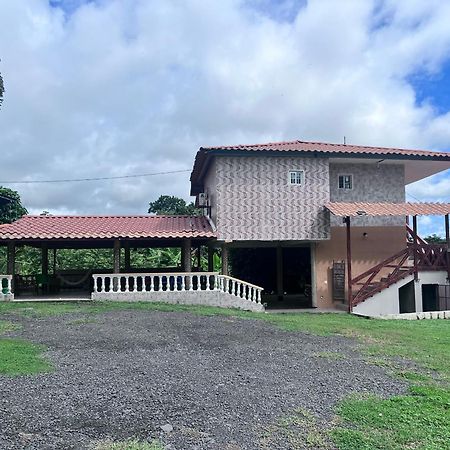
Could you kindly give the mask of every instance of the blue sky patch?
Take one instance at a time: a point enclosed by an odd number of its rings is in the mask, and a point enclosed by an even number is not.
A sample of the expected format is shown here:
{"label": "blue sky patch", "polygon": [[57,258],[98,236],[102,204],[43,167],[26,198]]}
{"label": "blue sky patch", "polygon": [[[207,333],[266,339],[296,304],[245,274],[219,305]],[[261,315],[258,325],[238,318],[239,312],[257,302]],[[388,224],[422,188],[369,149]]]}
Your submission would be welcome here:
{"label": "blue sky patch", "polygon": [[59,8],[63,10],[66,14],[71,14],[81,6],[88,3],[92,3],[96,0],[49,0],[49,3],[51,7],[55,8]]}
{"label": "blue sky patch", "polygon": [[293,22],[296,18],[300,10],[307,5],[307,0],[246,0],[246,5],[259,12],[278,22]]}
{"label": "blue sky patch", "polygon": [[450,111],[450,60],[448,60],[438,73],[428,73],[424,72],[416,73],[408,77],[407,80],[412,86],[416,93],[416,101],[418,105],[422,105],[424,103],[430,103],[435,109],[437,114],[444,114]]}

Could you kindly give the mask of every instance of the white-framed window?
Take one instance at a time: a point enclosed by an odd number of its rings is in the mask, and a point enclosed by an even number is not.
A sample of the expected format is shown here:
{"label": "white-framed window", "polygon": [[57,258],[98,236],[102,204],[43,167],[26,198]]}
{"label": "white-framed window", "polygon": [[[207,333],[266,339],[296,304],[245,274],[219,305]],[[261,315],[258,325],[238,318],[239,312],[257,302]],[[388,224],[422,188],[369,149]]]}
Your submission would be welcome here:
{"label": "white-framed window", "polygon": [[304,181],[304,171],[302,170],[298,170],[294,171],[289,171],[289,184],[294,185],[303,185]]}
{"label": "white-framed window", "polygon": [[338,188],[341,189],[345,190],[349,190],[353,189],[353,175],[348,174],[338,175]]}

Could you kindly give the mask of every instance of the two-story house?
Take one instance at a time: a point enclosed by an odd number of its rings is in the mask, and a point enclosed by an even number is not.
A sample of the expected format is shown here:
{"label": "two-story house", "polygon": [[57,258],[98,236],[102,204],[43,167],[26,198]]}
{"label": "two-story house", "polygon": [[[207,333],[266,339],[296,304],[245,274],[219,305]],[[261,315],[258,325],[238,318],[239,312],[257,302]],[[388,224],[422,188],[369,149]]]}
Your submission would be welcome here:
{"label": "two-story house", "polygon": [[[204,304],[262,311],[264,302],[270,307],[287,308],[346,308],[358,314],[373,315],[450,310],[450,236],[449,225],[450,203],[405,203],[405,185],[450,168],[450,153],[294,141],[268,144],[199,148],[191,175],[191,193],[205,213],[201,216],[25,216],[11,224],[0,225],[0,245],[7,246],[6,275],[0,275],[0,300],[13,300],[19,297],[79,299],[165,301],[175,303]],[[73,268],[58,267],[57,253],[61,249],[87,249],[111,249],[111,267]],[[173,267],[153,267],[150,258],[143,267],[135,264],[133,255],[139,248],[180,248],[180,258]],[[445,220],[446,244],[429,244],[417,235],[417,219],[418,215],[438,215]],[[16,250],[27,245],[41,251],[40,273],[21,273],[21,267],[16,262]],[[214,250],[221,248],[222,274],[214,271]],[[208,247],[208,268],[203,260]]]}
{"label": "two-story house", "polygon": [[[447,232],[449,207],[434,208],[428,204],[414,204],[414,210],[405,201],[405,186],[411,183],[450,168],[450,153],[294,141],[264,144],[199,148],[191,176],[191,195],[197,196],[197,203],[202,204],[216,232],[217,242],[222,244],[223,258],[234,276],[264,287],[264,299],[270,306],[303,308],[307,307],[332,308],[347,298],[349,289],[356,293],[366,280],[349,287],[348,277],[354,278],[387,260],[364,288],[369,292],[371,287],[381,292],[383,276],[388,278],[388,286],[400,278],[407,284],[412,273],[413,257],[409,254],[403,262],[403,255],[392,261],[388,260],[408,247],[404,216],[415,216],[426,213],[447,216]],[[386,307],[386,313],[412,309],[411,303],[418,303],[414,291],[403,300],[404,305]],[[440,267],[442,276],[438,283],[448,284],[446,267]],[[372,208],[380,203],[386,208],[381,212]],[[372,210],[367,212],[368,207],[358,206],[361,202],[371,204]],[[410,229],[410,244],[414,230]],[[348,266],[349,249],[351,273]],[[351,236],[347,243],[347,233]]]}

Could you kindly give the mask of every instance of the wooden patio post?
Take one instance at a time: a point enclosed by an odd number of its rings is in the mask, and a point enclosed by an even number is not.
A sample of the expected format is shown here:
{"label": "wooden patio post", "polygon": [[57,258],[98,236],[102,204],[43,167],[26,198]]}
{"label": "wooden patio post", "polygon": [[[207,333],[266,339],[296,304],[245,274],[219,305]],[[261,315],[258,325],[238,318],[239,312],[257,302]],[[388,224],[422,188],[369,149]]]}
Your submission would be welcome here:
{"label": "wooden patio post", "polygon": [[15,242],[13,241],[9,241],[7,245],[7,273],[8,275],[12,275],[12,290],[14,293],[14,286],[15,264]]}
{"label": "wooden patio post", "polygon": [[197,267],[200,272],[201,269],[201,247],[200,243],[197,247]]}
{"label": "wooden patio post", "polygon": [[124,260],[125,272],[127,272],[127,273],[131,271],[131,267],[130,248],[130,242],[128,241],[127,240],[124,244]]}
{"label": "wooden patio post", "polygon": [[57,248],[54,248],[53,251],[53,258],[52,265],[53,263],[53,268],[52,272],[54,276],[56,273],[56,266],[57,252]]}
{"label": "wooden patio post", "polygon": [[192,271],[191,250],[191,239],[183,239],[182,244],[181,252],[182,266],[182,271],[185,272],[190,272]]}
{"label": "wooden patio post", "polygon": [[447,268],[448,278],[450,281],[450,225],[449,214],[445,214],[445,231],[446,235],[447,251]]}
{"label": "wooden patio post", "polygon": [[209,272],[213,272],[214,270],[214,248],[212,244],[213,243],[208,243],[208,270]]}
{"label": "wooden patio post", "polygon": [[348,309],[351,314],[353,305],[352,306],[353,301],[352,286],[352,266],[351,243],[351,237],[350,220],[350,216],[345,217],[346,229],[347,251],[347,283]]}
{"label": "wooden patio post", "polygon": [[48,247],[46,243],[43,243],[41,249],[41,266],[42,274],[46,276],[48,275],[49,271],[49,258]]}
{"label": "wooden patio post", "polygon": [[[116,239],[115,241],[114,239],[113,254],[113,273],[116,274],[120,273],[120,260],[121,244],[120,240]],[[113,290],[115,291],[119,291],[119,280],[116,276],[113,279]]]}
{"label": "wooden patio post", "polygon": [[114,239],[113,264],[113,273],[120,273],[120,255],[121,245],[120,240],[116,239],[115,241]]}
{"label": "wooden patio post", "polygon": [[224,243],[222,246],[222,256],[221,258],[222,262],[222,266],[221,271],[222,275],[228,275],[228,248],[227,244]]}
{"label": "wooden patio post", "polygon": [[417,238],[417,215],[413,215],[413,235],[414,233],[413,240],[413,252],[414,252],[413,256],[414,276],[414,280],[418,282],[418,273],[417,262],[418,250],[417,243],[418,245]]}

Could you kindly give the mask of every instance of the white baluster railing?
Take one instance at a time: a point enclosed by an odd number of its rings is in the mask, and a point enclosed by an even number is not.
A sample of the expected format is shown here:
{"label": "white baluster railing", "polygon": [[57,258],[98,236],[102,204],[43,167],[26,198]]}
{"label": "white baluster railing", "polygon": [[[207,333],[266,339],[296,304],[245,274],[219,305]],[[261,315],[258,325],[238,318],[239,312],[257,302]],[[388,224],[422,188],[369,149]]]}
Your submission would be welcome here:
{"label": "white baluster railing", "polygon": [[240,298],[256,303],[261,304],[261,295],[263,291],[263,288],[229,276],[223,275],[218,275],[220,282],[219,286],[222,291],[233,295]]}
{"label": "white baluster railing", "polygon": [[13,296],[12,291],[12,275],[0,275],[0,300],[9,300]]}
{"label": "white baluster railing", "polygon": [[184,292],[207,291],[217,291],[229,294],[241,299],[247,300],[254,303],[261,304],[261,295],[263,288],[229,276],[221,275],[215,272],[181,272],[177,273],[131,273],[109,274],[93,274],[95,294],[105,294],[105,299],[110,294],[119,295],[124,298],[134,296],[132,294],[162,292]]}

